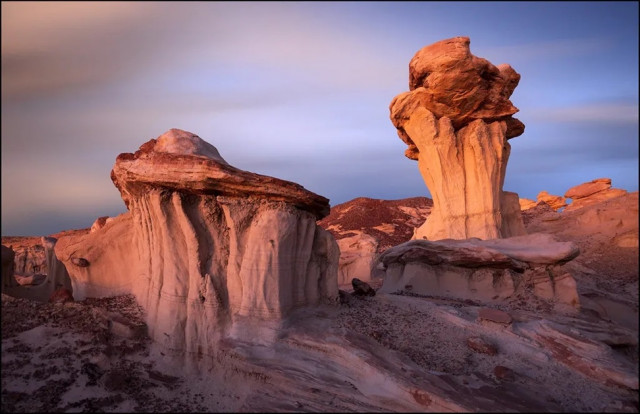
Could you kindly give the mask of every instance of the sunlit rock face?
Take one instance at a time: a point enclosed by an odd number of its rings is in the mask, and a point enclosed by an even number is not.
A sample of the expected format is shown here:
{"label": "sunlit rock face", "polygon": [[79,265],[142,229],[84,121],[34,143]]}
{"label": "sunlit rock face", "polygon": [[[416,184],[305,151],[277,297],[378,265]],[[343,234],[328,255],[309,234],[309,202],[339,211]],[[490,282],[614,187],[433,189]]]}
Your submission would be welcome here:
{"label": "sunlit rock face", "polygon": [[468,37],[457,37],[435,43],[418,51],[410,63],[410,90],[395,97],[390,104],[390,117],[400,138],[409,146],[404,155],[417,161],[420,172],[433,197],[434,209],[424,225],[416,231],[413,238],[435,240],[448,238],[463,239],[474,237],[485,239],[503,238],[525,234],[518,198],[502,191],[510,150],[509,139],[524,133],[524,124],[511,116],[519,110],[508,100],[521,78],[509,65],[494,66],[486,60],[470,54]]}
{"label": "sunlit rock face", "polygon": [[575,279],[562,266],[579,255],[579,250],[573,242],[560,242],[549,234],[536,233],[507,239],[481,240],[477,239],[428,241],[424,240],[412,240],[389,249],[378,257],[375,268],[377,273],[384,278],[384,284],[380,291],[387,293],[403,292],[466,300],[473,300],[486,303],[498,302],[518,296],[526,298],[534,296],[553,301],[572,309],[578,309],[580,305]]}
{"label": "sunlit rock face", "polygon": [[[294,183],[237,169],[227,163],[213,146],[191,133],[173,129],[163,135],[144,144],[134,154],[126,153],[118,155],[111,176],[129,211],[81,239],[67,240],[56,251],[68,267],[75,282],[74,292],[94,296],[109,296],[124,290],[133,292],[147,313],[150,336],[170,349],[201,354],[210,352],[216,341],[227,334],[240,331],[233,326],[241,321],[277,321],[286,317],[294,308],[335,301],[337,297],[337,270],[339,251],[334,238],[315,223],[329,212],[328,200]],[[87,266],[73,265],[73,259],[85,258]]]}
{"label": "sunlit rock face", "polygon": [[569,211],[575,210],[601,202],[605,200],[618,197],[627,194],[627,191],[622,189],[611,188],[611,178],[600,178],[572,187],[565,193],[564,197],[572,199],[572,203],[564,210]]}

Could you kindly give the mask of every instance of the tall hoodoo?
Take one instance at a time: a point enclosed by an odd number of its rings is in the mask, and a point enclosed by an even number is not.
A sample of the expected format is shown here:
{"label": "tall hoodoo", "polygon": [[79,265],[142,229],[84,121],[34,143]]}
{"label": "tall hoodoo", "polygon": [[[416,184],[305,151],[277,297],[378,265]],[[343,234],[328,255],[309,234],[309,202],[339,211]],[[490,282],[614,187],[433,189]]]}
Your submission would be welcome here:
{"label": "tall hoodoo", "polygon": [[404,155],[417,161],[420,172],[431,193],[434,203],[433,211],[423,226],[416,230],[414,238],[436,240],[448,238],[457,239],[471,238],[492,239],[522,235],[526,233],[522,222],[517,194],[502,191],[510,149],[508,139],[521,135],[525,125],[513,116],[518,110],[509,99],[521,77],[509,64],[495,66],[485,59],[471,55],[469,37],[457,37],[435,43],[418,51],[409,63],[409,91],[396,96],[390,104],[390,117],[400,138],[409,146]]}
{"label": "tall hoodoo", "polygon": [[146,310],[150,334],[156,340],[173,350],[190,353],[210,353],[218,339],[237,330],[234,326],[239,321],[276,321],[285,318],[295,307],[331,301],[337,298],[337,268],[339,252],[334,238],[315,223],[329,212],[328,200],[294,183],[237,169],[227,163],[213,146],[190,132],[174,129],[144,144],[134,153],[125,153],[118,156],[111,175],[129,211],[79,239],[62,238],[55,252],[66,264],[75,282],[74,293],[101,296],[133,292]]}

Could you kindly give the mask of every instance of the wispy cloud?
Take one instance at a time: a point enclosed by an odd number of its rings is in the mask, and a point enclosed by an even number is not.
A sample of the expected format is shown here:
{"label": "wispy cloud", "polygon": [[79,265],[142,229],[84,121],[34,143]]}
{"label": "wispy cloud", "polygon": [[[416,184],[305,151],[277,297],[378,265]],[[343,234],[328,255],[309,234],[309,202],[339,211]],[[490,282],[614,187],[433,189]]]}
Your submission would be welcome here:
{"label": "wispy cloud", "polygon": [[510,62],[519,62],[544,59],[569,58],[594,54],[606,49],[614,45],[614,40],[610,38],[579,38],[575,39],[560,39],[552,41],[536,42],[515,45],[501,46],[486,48],[479,47],[475,53],[479,56],[485,56],[489,58],[497,57],[499,61],[502,57]]}
{"label": "wispy cloud", "polygon": [[531,120],[538,121],[590,123],[638,123],[639,119],[639,108],[637,104],[593,104],[589,105],[572,106],[551,108],[533,108],[529,109],[528,114]]}

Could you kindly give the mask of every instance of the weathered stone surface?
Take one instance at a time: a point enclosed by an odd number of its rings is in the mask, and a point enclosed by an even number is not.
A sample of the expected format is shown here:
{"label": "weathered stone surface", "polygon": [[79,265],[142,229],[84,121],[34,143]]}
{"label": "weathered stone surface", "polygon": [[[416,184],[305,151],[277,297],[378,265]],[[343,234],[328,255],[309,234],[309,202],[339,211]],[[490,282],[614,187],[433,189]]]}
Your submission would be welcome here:
{"label": "weathered stone surface", "polygon": [[509,65],[494,66],[486,60],[473,56],[469,50],[469,38],[459,37],[438,42],[419,51],[410,62],[410,92],[398,95],[390,104],[390,117],[400,137],[409,147],[405,154],[412,159],[417,159],[420,172],[433,197],[434,209],[424,225],[416,231],[414,238],[436,240],[448,238],[463,239],[474,237],[485,239],[502,238],[525,234],[517,196],[507,195],[502,190],[510,148],[507,140],[523,131],[524,125],[511,117],[517,110],[508,99],[517,85],[520,77]]}
{"label": "weathered stone surface", "polygon": [[575,258],[580,252],[572,242],[559,242],[550,235],[542,234],[533,234],[505,239],[483,240],[478,239],[429,241],[425,240],[413,240],[389,249],[380,255],[375,265],[376,276],[384,278],[384,283],[380,290],[381,294],[408,291],[407,286],[411,286],[411,293],[460,299],[468,299],[491,303],[513,296],[527,288],[533,290],[535,295],[578,308],[579,303],[575,282],[571,283],[571,275],[562,270],[561,265]]}
{"label": "weathered stone surface", "polygon": [[57,289],[50,295],[49,302],[54,303],[61,303],[72,302],[74,301],[73,296],[70,290],[62,287]]}
{"label": "weathered stone surface", "polygon": [[53,237],[41,237],[39,245],[42,247],[45,253],[46,266],[48,273],[43,279],[42,274],[18,275],[22,283],[18,283],[17,279],[13,277],[12,285],[5,288],[5,293],[12,296],[17,297],[44,302],[48,301],[53,292],[61,288],[67,289],[71,289],[71,282],[65,266],[57,258],[54,251],[57,239]]}
{"label": "weathered stone surface", "polygon": [[566,199],[564,197],[550,194],[546,191],[541,191],[537,196],[537,202],[544,202],[548,205],[555,210],[557,210],[563,207],[566,207],[567,205]]}
{"label": "weathered stone surface", "polygon": [[457,37],[440,41],[419,50],[409,63],[409,89],[419,94],[422,105],[439,117],[448,117],[457,129],[477,119],[493,120],[510,117],[519,110],[508,100],[520,81],[520,75],[507,64],[495,66],[485,59],[474,56],[470,51],[470,39],[466,37]]}
{"label": "weathered stone surface", "polygon": [[337,280],[338,248],[332,236],[316,225],[316,221],[329,212],[328,200],[306,190],[297,184],[236,169],[225,162],[214,147],[187,131],[171,130],[157,139],[144,143],[136,154],[119,154],[111,175],[130,211],[118,217],[97,231],[77,237],[62,238],[55,251],[65,263],[72,263],[73,258],[84,258],[90,265],[86,267],[70,266],[76,299],[133,292],[146,311],[150,336],[167,348],[183,354],[212,354],[220,338],[230,335],[242,335],[249,340],[260,340],[264,330],[268,330],[297,307],[336,302],[338,297]]}
{"label": "weathered stone surface", "polygon": [[564,195],[565,198],[571,198],[575,200],[578,199],[587,197],[595,193],[611,188],[611,178],[599,178],[573,187],[568,190]]}
{"label": "weathered stone surface", "polygon": [[11,287],[17,285],[17,281],[14,277],[14,272],[15,264],[14,260],[15,256],[15,252],[10,248],[4,245],[1,245],[2,271],[2,289],[4,293],[5,287]]}
{"label": "weathered stone surface", "polygon": [[618,361],[611,347],[597,341],[583,337],[567,326],[548,321],[542,320],[519,325],[516,332],[520,335],[533,339],[550,352],[557,361],[568,366],[584,375],[594,379],[605,385],[615,385],[637,390],[639,385],[637,368],[626,366]]}
{"label": "weathered stone surface", "polygon": [[354,290],[353,294],[356,296],[375,296],[376,292],[369,284],[360,280],[356,278],[352,278],[352,285]]}
{"label": "weathered stone surface", "polygon": [[371,266],[377,255],[387,249],[401,243],[410,240],[414,233],[414,229],[424,223],[431,210],[432,202],[428,197],[416,197],[398,200],[383,200],[360,197],[332,207],[329,215],[317,223],[329,232],[336,238],[340,251],[338,278],[339,285],[350,285],[353,278],[358,278],[363,281],[371,281]]}
{"label": "weathered stone surface", "polygon": [[626,190],[611,188],[611,179],[607,178],[600,178],[571,188],[565,193],[565,197],[573,199],[566,209],[566,211],[570,211],[582,208],[591,205],[599,203],[608,199],[615,198],[627,194]]}
{"label": "weathered stone surface", "polygon": [[94,232],[103,228],[107,223],[112,221],[114,219],[108,216],[103,216],[98,218],[94,221],[94,222],[91,227],[90,232]]}
{"label": "weathered stone surface", "polygon": [[[167,148],[174,152],[183,147],[200,147],[207,148],[212,146],[193,134],[176,129],[172,129],[159,137],[144,144],[134,154],[124,153],[119,155],[111,173],[111,177],[127,206],[133,198],[143,196],[146,191],[152,188],[159,188],[188,194],[239,197],[258,200],[282,201],[309,212],[321,219],[330,212],[328,199],[313,193],[295,183],[244,171],[231,166],[217,157],[209,158],[202,154],[212,153],[215,149],[201,150],[193,149],[186,153],[168,152]],[[197,145],[192,143],[197,140],[204,142]]]}
{"label": "weathered stone surface", "polygon": [[511,316],[507,313],[503,311],[497,309],[489,308],[481,308],[478,313],[478,320],[486,320],[502,324],[507,325],[511,324],[512,320]]}
{"label": "weathered stone surface", "polygon": [[521,210],[527,210],[533,208],[538,204],[537,201],[532,200],[525,198],[520,198],[519,201],[520,206]]}
{"label": "weathered stone surface", "polygon": [[515,378],[515,374],[513,370],[507,367],[499,365],[497,365],[494,369],[494,374],[497,379],[502,380],[509,381],[514,379]]}
{"label": "weathered stone surface", "polygon": [[469,337],[466,342],[468,347],[472,350],[476,352],[485,354],[493,356],[497,354],[498,350],[496,346],[485,339],[481,337],[473,336],[475,337]]}
{"label": "weathered stone surface", "polygon": [[357,278],[370,281],[371,267],[375,258],[378,245],[378,241],[371,236],[366,234],[359,234],[353,236],[344,238],[337,240],[340,251],[339,267],[338,274],[338,285],[348,284],[352,279]]}

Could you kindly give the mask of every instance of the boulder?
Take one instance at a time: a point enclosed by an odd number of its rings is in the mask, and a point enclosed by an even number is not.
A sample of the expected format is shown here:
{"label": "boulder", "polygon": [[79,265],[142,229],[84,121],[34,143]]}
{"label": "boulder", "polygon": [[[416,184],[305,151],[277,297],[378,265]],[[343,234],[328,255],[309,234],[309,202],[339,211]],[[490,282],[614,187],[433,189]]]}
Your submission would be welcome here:
{"label": "boulder", "polygon": [[358,296],[375,296],[376,292],[369,284],[360,280],[356,278],[352,278],[352,285],[354,290],[353,295]]}
{"label": "boulder", "polygon": [[433,198],[434,207],[428,219],[416,232],[413,238],[426,240],[479,238],[484,239],[511,237],[525,234],[517,195],[508,194],[502,191],[510,149],[509,139],[524,132],[524,125],[511,117],[517,110],[508,99],[519,82],[520,76],[508,65],[494,66],[486,60],[470,54],[468,37],[459,37],[435,43],[420,50],[410,62],[410,91],[396,96],[390,104],[390,117],[401,138],[409,147],[404,155],[418,161],[418,168]]}
{"label": "boulder", "polygon": [[[239,325],[248,324],[258,329],[273,325],[260,321],[282,321],[297,307],[338,302],[337,282],[338,248],[334,238],[315,223],[329,213],[328,200],[294,183],[237,169],[223,160],[215,147],[190,132],[174,129],[144,144],[134,153],[119,154],[110,175],[129,211],[98,231],[89,234],[61,239],[55,253],[68,265],[73,280],[75,298],[108,296],[128,292],[134,293],[146,311],[150,337],[178,354],[213,354],[218,340],[227,335],[245,334],[250,341],[260,339]],[[85,267],[73,265],[74,259],[84,258],[89,265]]]}

